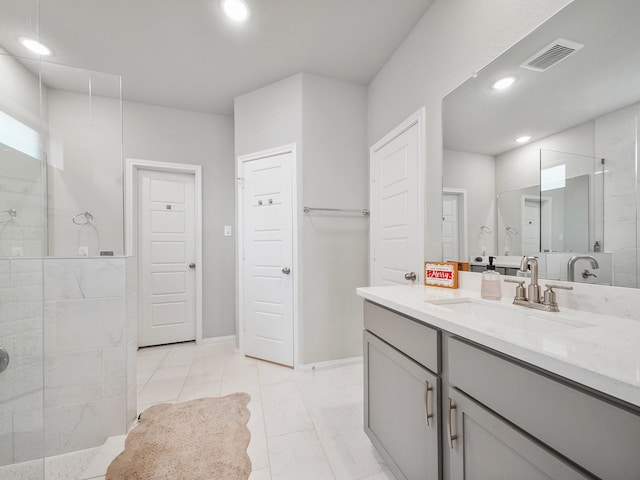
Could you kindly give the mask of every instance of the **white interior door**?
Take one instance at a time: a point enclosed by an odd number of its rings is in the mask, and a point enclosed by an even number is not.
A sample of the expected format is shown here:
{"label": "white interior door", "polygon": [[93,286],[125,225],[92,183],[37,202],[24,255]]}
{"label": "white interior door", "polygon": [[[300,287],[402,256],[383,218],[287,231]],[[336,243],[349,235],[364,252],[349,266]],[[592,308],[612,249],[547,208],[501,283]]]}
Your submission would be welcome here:
{"label": "white interior door", "polygon": [[381,145],[372,149],[373,162],[371,220],[372,230],[372,285],[412,284],[421,282],[423,255],[420,232],[421,224],[420,220],[421,210],[419,203],[419,123],[414,124]]}
{"label": "white interior door", "polygon": [[243,244],[242,310],[243,320],[243,346],[245,354],[285,365],[293,366],[294,345],[293,300],[293,249],[293,185],[292,166],[295,159],[293,151],[283,154],[261,158],[243,162],[242,218]]}
{"label": "white interior door", "polygon": [[443,252],[443,261],[454,260],[463,260],[460,257],[459,219],[459,200],[458,195],[445,193],[442,200],[443,206],[443,227],[442,232]]}
{"label": "white interior door", "polygon": [[522,241],[522,249],[523,255],[528,256],[537,255],[540,251],[540,200],[537,198],[529,198],[523,195],[522,199],[523,203],[522,230],[523,234]]}
{"label": "white interior door", "polygon": [[140,291],[139,346],[146,346],[194,340],[196,335],[195,308],[195,218],[194,175],[188,174],[138,170],[138,252]]}

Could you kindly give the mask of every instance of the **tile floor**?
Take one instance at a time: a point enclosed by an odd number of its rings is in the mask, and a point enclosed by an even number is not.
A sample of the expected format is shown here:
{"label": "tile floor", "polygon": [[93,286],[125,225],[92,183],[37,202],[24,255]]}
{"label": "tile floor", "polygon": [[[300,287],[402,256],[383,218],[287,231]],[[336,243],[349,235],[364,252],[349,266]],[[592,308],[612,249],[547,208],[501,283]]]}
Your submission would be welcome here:
{"label": "tile floor", "polygon": [[[348,480],[395,480],[363,432],[362,364],[306,373],[238,355],[231,344],[197,346],[190,343],[142,349],[138,352],[138,412],[156,403],[186,401],[204,396],[219,396],[239,391],[247,392],[253,397],[249,405],[251,416],[248,426],[251,432],[251,440],[248,451],[254,468],[249,480],[325,479]],[[45,461],[46,480],[102,480],[110,461],[123,449],[125,436],[110,438],[103,447],[56,457]]]}

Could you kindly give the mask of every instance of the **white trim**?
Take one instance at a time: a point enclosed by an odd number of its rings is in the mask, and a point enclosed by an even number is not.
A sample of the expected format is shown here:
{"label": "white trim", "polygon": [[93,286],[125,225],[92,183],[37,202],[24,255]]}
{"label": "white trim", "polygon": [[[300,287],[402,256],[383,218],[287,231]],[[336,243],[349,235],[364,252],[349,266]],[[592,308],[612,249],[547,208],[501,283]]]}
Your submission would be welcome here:
{"label": "white trim", "polygon": [[298,197],[297,166],[298,162],[296,144],[289,144],[283,146],[238,156],[236,166],[238,181],[236,192],[237,204],[237,266],[238,326],[238,350],[241,355],[245,355],[244,345],[243,292],[243,255],[244,233],[242,213],[243,207],[242,182],[245,162],[291,153],[294,158],[291,166],[292,186],[292,253],[293,261],[292,266],[293,274],[293,363],[295,368],[299,361],[299,344],[298,340],[299,328],[299,281],[301,277],[298,258],[299,254],[298,247]]}
{"label": "white trim", "polygon": [[190,174],[194,174],[195,226],[195,262],[198,267],[195,271],[196,277],[195,311],[196,333],[196,343],[202,342],[203,288],[203,270],[202,239],[203,233],[202,220],[202,167],[197,165],[173,163],[127,158],[125,163],[125,254],[129,256],[137,256],[137,250],[134,245],[134,220],[138,214],[135,210],[137,191],[137,175],[139,170],[147,170]]}
{"label": "white trim", "polygon": [[459,261],[467,262],[469,258],[468,251],[468,202],[467,200],[468,196],[467,189],[449,188],[443,188],[443,194],[457,195],[460,202],[459,207],[462,211],[458,215],[459,240],[460,244],[460,257]]}
{"label": "white trim", "polygon": [[235,344],[236,340],[236,335],[228,335],[230,336],[209,337],[201,339],[197,344],[203,346],[212,345]]}
{"label": "white trim", "polygon": [[[373,219],[377,212],[375,212],[374,191],[373,185],[375,176],[375,168],[374,153],[378,151],[390,142],[416,124],[418,127],[418,242],[420,253],[419,263],[416,266],[416,273],[422,272],[425,252],[425,224],[426,220],[425,216],[426,208],[425,200],[426,196],[425,188],[426,182],[426,109],[424,106],[411,115],[370,147],[369,161],[370,181],[370,194],[369,198],[370,212],[370,218]],[[373,286],[374,268],[373,258],[374,246],[374,240],[373,235],[370,235],[369,250],[369,284]],[[418,284],[422,283],[419,276]]]}
{"label": "white trim", "polygon": [[305,373],[313,371],[325,370],[330,369],[353,365],[360,364],[364,361],[362,356],[357,356],[359,357],[354,357],[320,362],[308,364],[300,364],[295,366],[295,371]]}

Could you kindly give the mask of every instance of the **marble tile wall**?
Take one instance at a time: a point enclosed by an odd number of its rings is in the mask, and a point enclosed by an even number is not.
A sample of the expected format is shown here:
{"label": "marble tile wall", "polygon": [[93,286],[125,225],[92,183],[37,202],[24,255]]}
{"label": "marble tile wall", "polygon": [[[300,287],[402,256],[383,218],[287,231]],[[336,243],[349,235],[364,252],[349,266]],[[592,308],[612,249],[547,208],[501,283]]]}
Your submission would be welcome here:
{"label": "marble tile wall", "polygon": [[[640,305],[640,289],[580,283],[565,283],[573,287],[571,291],[561,290],[556,290],[560,311],[564,308],[591,312],[599,314],[616,316],[636,321],[640,321],[638,314],[638,305]],[[481,287],[481,273],[473,272],[460,272],[459,288],[479,292]],[[512,298],[515,294],[515,285],[510,283],[502,283],[502,298]],[[541,278],[539,284],[544,287],[545,279]],[[525,285],[529,285],[529,279],[525,278]]]}
{"label": "marble tile wall", "polygon": [[638,151],[638,118],[640,114],[640,104],[635,104],[596,119],[595,126],[595,156],[605,158],[604,191],[604,251],[613,253],[613,269],[615,273],[614,282],[615,286],[634,287],[640,286],[639,278],[640,266],[638,255],[638,233],[637,229],[638,193],[637,161]]}
{"label": "marble tile wall", "polygon": [[136,309],[132,307],[136,296],[135,272],[129,272],[136,262],[124,257],[110,258],[49,258],[44,261],[44,350],[45,355],[44,384],[45,456],[51,456],[98,446],[111,436],[124,434],[135,417],[135,400],[130,396],[136,392],[135,378],[131,378],[131,368],[135,373],[135,351],[137,343]]}
{"label": "marble tile wall", "polygon": [[[3,158],[3,165],[0,165],[0,216],[0,257],[41,257],[43,253],[45,235],[44,230],[43,209],[43,190],[41,174],[41,162],[25,156],[13,159],[11,155],[18,155],[13,151],[8,158]],[[8,210],[16,210],[12,215]]]}
{"label": "marble tile wall", "polygon": [[10,354],[9,366],[0,376],[0,466],[31,460],[43,456],[43,335],[43,259],[0,259],[0,346]]}
{"label": "marble tile wall", "polygon": [[[581,283],[605,285],[613,285],[613,272],[612,268],[613,254],[608,252],[587,252],[587,254],[592,256],[598,261],[599,269],[593,269],[587,260],[578,260],[575,265],[575,281]],[[546,252],[537,255],[539,266],[539,273],[540,277],[545,279],[566,281],[568,262],[577,253],[553,252],[548,253]],[[594,277],[582,278],[581,273],[586,269],[598,276]]]}

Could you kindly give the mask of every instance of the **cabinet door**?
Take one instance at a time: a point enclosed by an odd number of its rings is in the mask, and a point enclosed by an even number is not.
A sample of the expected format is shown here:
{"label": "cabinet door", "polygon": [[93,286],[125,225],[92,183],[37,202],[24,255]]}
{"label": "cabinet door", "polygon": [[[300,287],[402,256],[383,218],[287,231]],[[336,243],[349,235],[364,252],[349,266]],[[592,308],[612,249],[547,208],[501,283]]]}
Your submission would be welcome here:
{"label": "cabinet door", "polygon": [[447,425],[445,440],[448,444],[445,448],[449,448],[451,480],[511,480],[515,479],[526,480],[561,480],[590,479],[595,478],[578,470],[563,459],[537,442],[457,390],[451,389],[444,414]]}
{"label": "cabinet door", "polygon": [[366,330],[364,334],[365,390],[365,431],[396,477],[403,480],[436,480],[440,478],[440,465],[439,444],[441,433],[438,408],[440,387],[439,378]]}

